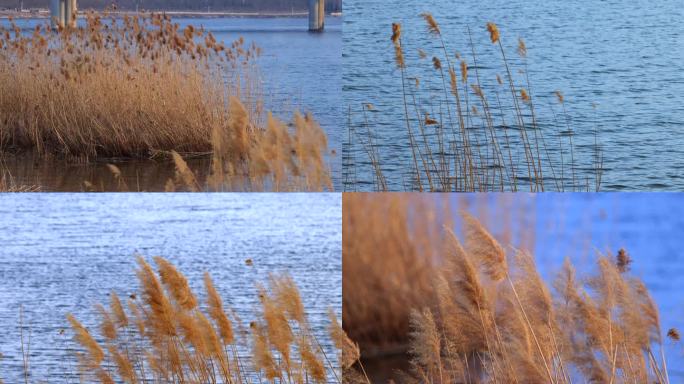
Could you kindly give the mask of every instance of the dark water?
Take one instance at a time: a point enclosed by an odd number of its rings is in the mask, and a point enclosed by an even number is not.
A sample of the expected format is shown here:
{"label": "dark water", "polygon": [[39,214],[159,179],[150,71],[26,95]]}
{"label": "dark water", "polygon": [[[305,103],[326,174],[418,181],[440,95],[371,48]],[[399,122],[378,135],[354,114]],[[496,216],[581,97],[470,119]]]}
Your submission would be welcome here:
{"label": "dark water", "polygon": [[[326,331],[328,307],[341,314],[341,200],[339,194],[0,194],[0,323],[2,327],[0,334],[0,374],[7,383],[19,382],[22,373],[19,325],[19,307],[24,307],[25,338],[30,329],[30,344],[32,381],[62,379],[65,372],[73,372],[75,357],[66,349],[70,344],[71,332],[60,335],[60,330],[67,327],[65,313],[72,313],[86,325],[94,326],[98,320],[93,304],[108,303],[108,293],[112,290],[124,298],[138,290],[134,252],[149,257],[160,255],[174,263],[187,277],[192,288],[203,301],[203,272],[209,271],[225,302],[237,312],[245,324],[254,319],[258,304],[256,282],[265,282],[269,273],[289,272],[298,284],[315,333],[324,342],[327,354],[334,357]],[[253,259],[253,267],[244,265],[247,258]]]}
{"label": "dark water", "polygon": [[[289,18],[175,18],[182,28],[186,25],[202,26],[228,45],[240,37],[244,37],[246,46],[253,42],[262,48],[262,55],[258,61],[262,89],[266,108],[285,121],[290,121],[295,110],[312,113],[328,135],[329,149],[341,153],[343,129],[344,109],[341,105],[341,75],[342,25],[341,18],[327,15],[326,20],[326,29],[324,33],[308,33],[308,19],[295,17]],[[57,161],[51,176],[40,171],[52,164],[42,164],[34,168],[31,163],[9,163],[7,169],[15,178],[18,183],[35,184],[37,178],[44,191],[63,190],[79,191],[84,180],[77,180],[72,184],[65,185],[57,171],[64,167]],[[164,174],[173,172],[173,165],[169,162],[154,165],[139,161],[135,168],[139,174],[159,172]],[[340,190],[341,163],[339,155],[331,155],[329,159],[334,188]],[[36,24],[44,24],[46,19],[17,19],[17,24],[29,33]],[[158,185],[148,185],[148,190],[163,190],[166,179],[158,177],[162,182]],[[126,180],[129,184],[137,181],[132,177]],[[7,24],[7,19],[0,19],[3,26]],[[100,173],[98,178],[106,177],[106,173]]]}
{"label": "dark water", "polygon": [[[175,168],[171,159],[133,159],[113,158],[84,162],[75,162],[57,158],[45,158],[32,153],[24,153],[17,155],[10,155],[0,159],[0,169],[3,175],[10,185],[25,186],[40,186],[40,191],[55,192],[100,192],[104,191],[115,192],[164,192],[167,181],[175,179]],[[211,166],[210,158],[187,158],[186,162],[195,175],[197,182],[201,185],[205,185]],[[107,165],[115,165],[119,171],[121,176],[115,176]],[[176,189],[180,191],[184,190],[185,186],[178,185]]]}
{"label": "dark water", "polygon": [[[542,3],[519,1],[466,1],[457,3],[441,0],[429,0],[421,2],[366,0],[350,0],[345,2],[343,46],[343,96],[346,104],[356,112],[351,119],[359,124],[362,103],[372,103],[377,111],[369,115],[390,189],[403,190],[409,167],[410,154],[403,116],[400,73],[395,69],[393,48],[390,39],[392,21],[402,23],[402,42],[411,75],[420,76],[425,88],[434,87],[439,90],[429,96],[439,98],[442,86],[431,66],[431,55],[444,56],[437,46],[437,39],[428,36],[425,23],[418,14],[431,11],[439,24],[450,52],[460,51],[472,67],[467,27],[471,29],[484,91],[491,97],[496,84],[495,74],[504,75],[500,54],[491,43],[484,25],[491,20],[497,24],[516,78],[521,64],[515,52],[518,37],[525,38],[528,50],[528,70],[540,126],[553,140],[557,140],[558,123],[554,119],[552,109],[558,114],[560,110],[552,92],[562,90],[579,153],[577,166],[578,178],[583,179],[588,173],[593,129],[598,129],[605,155],[602,190],[682,190],[684,186],[684,139],[681,134],[684,123],[684,45],[682,41],[684,10],[680,1],[666,0],[655,3],[642,0],[629,2],[584,0],[572,2],[553,0]],[[358,167],[356,189],[372,190],[370,167],[362,150],[357,147],[351,152]],[[429,56],[419,61],[417,49],[422,47]],[[432,116],[438,115],[439,110],[430,110]]]}

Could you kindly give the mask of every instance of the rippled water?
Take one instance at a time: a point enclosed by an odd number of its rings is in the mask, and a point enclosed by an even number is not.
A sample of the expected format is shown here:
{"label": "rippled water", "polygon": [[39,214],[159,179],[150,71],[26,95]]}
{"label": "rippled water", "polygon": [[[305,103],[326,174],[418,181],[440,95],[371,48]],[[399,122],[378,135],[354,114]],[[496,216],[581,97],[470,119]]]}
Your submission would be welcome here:
{"label": "rippled water", "polygon": [[[341,152],[343,131],[344,109],[341,105],[341,77],[342,23],[341,18],[327,15],[324,33],[308,33],[308,19],[299,17],[267,18],[173,18],[183,27],[188,24],[202,26],[219,40],[228,44],[242,36],[247,44],[256,43],[263,52],[258,62],[262,79],[265,107],[286,121],[291,121],[293,110],[310,111],[328,134],[329,148],[337,153]],[[49,174],[40,171],[51,167],[52,162],[43,164],[22,161],[16,162],[8,161],[7,168],[19,184],[36,184],[37,179],[44,190],[64,190],[79,191],[84,180],[77,180],[72,184],[64,184],[64,177],[58,176],[58,171],[68,166],[55,161],[54,171]],[[135,167],[139,174],[157,172],[156,168],[166,168],[162,173],[173,173],[173,164],[168,161],[156,166],[139,162]],[[329,160],[335,189],[340,190],[341,163],[338,155],[332,155]],[[45,23],[45,19],[25,19],[16,21],[19,26],[30,32],[35,25]],[[158,185],[149,185],[147,190],[163,190],[165,179]],[[136,184],[135,171],[125,180],[129,184]],[[98,179],[107,176],[106,172],[98,173]],[[7,25],[7,19],[0,19],[0,25]]]}
{"label": "rippled water", "polygon": [[[187,277],[192,288],[203,298],[202,273],[209,271],[225,302],[235,310],[246,324],[253,319],[258,302],[255,284],[266,280],[268,273],[289,272],[298,284],[315,333],[324,343],[329,356],[333,356],[326,330],[328,307],[341,313],[341,200],[338,194],[6,194],[0,196],[0,321],[2,327],[0,334],[0,372],[5,383],[18,382],[22,374],[19,326],[19,308],[23,305],[25,334],[30,331],[31,370],[34,380],[62,377],[65,370],[75,371],[69,364],[75,359],[67,349],[71,333],[59,334],[66,326],[65,313],[72,313],[86,325],[94,326],[98,320],[93,304],[108,303],[108,293],[113,290],[123,298],[138,290],[134,252],[149,257],[160,255],[174,263]],[[253,268],[244,265],[247,258],[253,259]]]}
{"label": "rippled water", "polygon": [[[410,153],[404,124],[400,74],[395,68],[391,39],[391,22],[402,23],[402,42],[412,75],[420,75],[425,87],[435,86],[441,91],[441,82],[436,77],[429,57],[441,53],[434,37],[428,36],[420,12],[431,12],[437,20],[450,52],[460,51],[473,67],[466,27],[471,29],[484,91],[491,96],[496,83],[495,74],[504,74],[499,54],[491,43],[484,25],[490,21],[497,22],[516,77],[520,62],[515,53],[518,37],[524,37],[528,50],[528,69],[540,126],[555,141],[559,125],[550,110],[560,113],[552,92],[562,89],[579,153],[578,178],[584,179],[591,150],[592,130],[597,126],[605,157],[602,190],[682,190],[684,186],[684,140],[680,133],[684,123],[684,47],[682,43],[684,11],[679,1],[667,0],[654,3],[641,0],[631,2],[582,0],[573,2],[553,0],[541,4],[518,0],[485,2],[470,0],[458,3],[442,0],[428,0],[421,2],[366,0],[347,0],[345,4],[343,44],[343,99],[353,109],[352,120],[358,125],[362,119],[361,103],[372,103],[376,110],[369,115],[386,177],[392,190],[403,190],[408,176]],[[355,156],[358,183],[349,189],[372,190],[372,175],[365,153],[357,145],[351,153],[345,149],[345,157]],[[420,62],[416,51],[421,46],[429,56]],[[435,90],[430,97],[440,97]],[[429,110],[433,117],[439,110]]]}

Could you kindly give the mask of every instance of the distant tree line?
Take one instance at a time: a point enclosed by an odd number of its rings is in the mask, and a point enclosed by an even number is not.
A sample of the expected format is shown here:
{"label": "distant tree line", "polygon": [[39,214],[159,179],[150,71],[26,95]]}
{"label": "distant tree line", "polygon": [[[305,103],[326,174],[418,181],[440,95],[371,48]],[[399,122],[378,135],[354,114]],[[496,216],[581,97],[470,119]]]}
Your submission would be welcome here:
{"label": "distant tree line", "polygon": [[[194,10],[199,11],[203,10],[224,11],[301,11],[307,9],[308,0],[78,0],[79,9],[103,9],[112,4],[116,4],[117,8],[127,10],[139,9],[156,10]],[[49,8],[49,0],[0,0],[0,8],[18,8],[23,4],[23,8]],[[326,0],[326,12],[338,12],[342,10],[342,0]]]}

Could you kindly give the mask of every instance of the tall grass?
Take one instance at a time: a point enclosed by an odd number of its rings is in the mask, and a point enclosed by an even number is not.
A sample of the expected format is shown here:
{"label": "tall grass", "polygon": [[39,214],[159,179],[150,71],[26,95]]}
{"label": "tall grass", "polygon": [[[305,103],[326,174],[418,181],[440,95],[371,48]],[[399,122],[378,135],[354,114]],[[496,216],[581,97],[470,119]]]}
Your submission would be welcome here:
{"label": "tall grass", "polygon": [[[603,159],[596,130],[590,154],[577,152],[562,93],[556,90],[562,121],[549,124],[539,119],[527,68],[527,48],[522,38],[517,41],[518,60],[509,59],[499,28],[493,23],[487,23],[486,29],[499,57],[488,59],[488,63],[499,59],[501,75],[497,74],[495,79],[484,79],[478,71],[483,60],[479,57],[468,28],[469,47],[461,47],[466,54],[453,51],[435,18],[430,13],[422,13],[431,47],[436,47],[434,53],[419,49],[416,64],[408,60],[416,55],[407,55],[405,42],[413,36],[404,36],[400,23],[393,23],[391,39],[393,45],[396,70],[401,81],[401,91],[396,99],[402,107],[402,119],[408,142],[405,158],[408,168],[403,186],[406,190],[425,191],[559,191],[600,190]],[[383,191],[389,188],[377,137],[367,116],[368,104],[364,104],[362,120],[349,126],[348,154],[359,148],[367,155],[375,189]],[[350,154],[345,184],[347,189],[354,190],[358,183],[357,161]],[[425,82],[420,78],[428,64],[433,71]],[[590,168],[579,175],[579,169]]]}
{"label": "tall grass", "polygon": [[70,159],[74,158],[171,156],[172,151],[185,155],[212,156],[214,177],[204,189],[229,189],[236,180],[251,182],[245,188],[294,189],[317,190],[331,187],[325,156],[327,141],[325,134],[310,115],[304,116],[296,112],[291,126],[278,120],[264,110],[256,61],[261,51],[256,45],[246,46],[242,37],[228,46],[208,32],[190,25],[182,29],[165,14],[144,14],[117,18],[104,13],[88,12],[84,23],[77,27],[54,30],[48,25],[39,25],[30,33],[24,33],[13,20],[9,29],[0,26],[0,147],[3,152],[31,149],[42,155],[54,154]]}
{"label": "tall grass", "polygon": [[[358,347],[347,338],[333,310],[329,310],[328,341],[338,353],[337,357],[326,353],[321,341],[314,333],[297,286],[289,275],[270,275],[268,284],[256,287],[260,304],[257,310],[257,318],[245,326],[234,310],[226,305],[209,273],[204,274],[205,300],[201,301],[192,290],[186,277],[170,262],[160,257],[155,257],[156,270],[139,256],[137,275],[141,291],[124,300],[113,291],[110,295],[110,304],[94,306],[101,320],[97,327],[88,328],[71,314],[66,315],[76,342],[77,372],[71,372],[74,368],[66,364],[61,372],[53,369],[49,381],[65,380],[68,375],[77,375],[81,382],[118,383],[253,383],[263,382],[295,384],[341,382],[340,368],[358,359]],[[29,370],[28,358],[25,362],[25,370]]]}
{"label": "tall grass", "polygon": [[[351,337],[361,343],[362,357],[384,342],[405,343],[410,362],[403,382],[438,383],[561,383],[584,382],[619,383],[670,383],[663,349],[664,337],[657,307],[643,282],[629,272],[631,259],[625,250],[597,257],[595,271],[579,277],[568,259],[550,284],[538,274],[533,255],[525,250],[502,246],[477,219],[465,213],[455,217],[444,206],[404,195],[379,198],[355,194],[346,196],[343,222],[344,240],[343,272],[345,328]],[[675,341],[679,339],[678,331],[671,329],[667,334]],[[452,230],[456,225],[463,229],[461,237]],[[357,376],[351,376],[356,383],[367,381]]]}

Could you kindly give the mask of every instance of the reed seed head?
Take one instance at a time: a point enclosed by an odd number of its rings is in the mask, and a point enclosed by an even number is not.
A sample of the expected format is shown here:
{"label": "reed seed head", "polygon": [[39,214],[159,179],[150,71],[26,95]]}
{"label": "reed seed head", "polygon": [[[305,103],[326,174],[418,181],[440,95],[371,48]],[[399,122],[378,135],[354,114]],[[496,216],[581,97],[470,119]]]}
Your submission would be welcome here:
{"label": "reed seed head", "polygon": [[435,57],[433,57],[432,61],[433,63],[433,67],[437,70],[441,70],[442,68],[441,62],[439,58]]}
{"label": "reed seed head", "polygon": [[680,335],[677,329],[673,328],[670,328],[667,333],[667,335],[671,340],[676,341],[674,342],[680,341]]}
{"label": "reed seed head", "polygon": [[396,45],[400,43],[399,42],[401,37],[401,25],[398,23],[392,23],[392,34],[391,38],[392,42]]}
{"label": "reed seed head", "polygon": [[556,96],[559,103],[562,104],[564,103],[564,97],[561,91],[557,90],[554,92]]}
{"label": "reed seed head", "polygon": [[616,257],[616,265],[619,271],[622,273],[629,271],[631,262],[633,261],[624,248],[620,248],[622,249],[619,249]]}
{"label": "reed seed head", "polygon": [[468,68],[467,64],[465,60],[461,60],[460,62],[461,78],[463,83],[466,84],[468,75]]}
{"label": "reed seed head", "polygon": [[526,90],[523,88],[520,89],[520,94],[522,101],[526,103],[530,102],[530,97]]}
{"label": "reed seed head", "polygon": [[520,56],[524,58],[527,56],[527,50],[526,45],[523,39],[519,37],[518,42],[518,46],[517,51]]}
{"label": "reed seed head", "polygon": [[422,13],[421,16],[426,21],[428,28],[429,32],[436,35],[440,35],[440,30],[438,25],[432,14],[428,13]]}
{"label": "reed seed head", "polygon": [[500,37],[498,27],[492,22],[488,22],[487,25],[487,29],[490,34],[490,39],[492,43],[496,43],[499,41]]}

